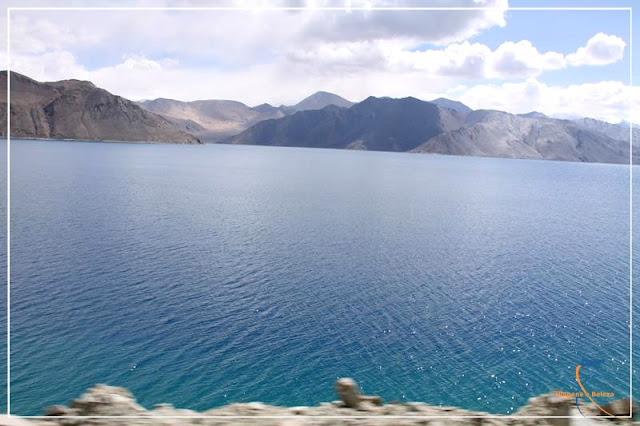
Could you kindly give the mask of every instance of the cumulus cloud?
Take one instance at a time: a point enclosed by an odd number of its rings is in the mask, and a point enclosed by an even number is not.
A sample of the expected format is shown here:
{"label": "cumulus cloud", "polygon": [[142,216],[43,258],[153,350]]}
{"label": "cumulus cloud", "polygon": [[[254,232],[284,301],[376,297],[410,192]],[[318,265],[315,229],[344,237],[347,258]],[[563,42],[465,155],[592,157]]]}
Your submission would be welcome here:
{"label": "cumulus cloud", "polygon": [[430,49],[419,51],[407,51],[398,49],[386,56],[388,62],[387,66],[394,71],[409,70],[414,70],[442,76],[473,78],[480,78],[485,75],[486,71],[487,60],[491,54],[491,50],[483,44],[466,42],[459,43],[453,43],[442,49]]}
{"label": "cumulus cloud", "polygon": [[[488,28],[506,25],[505,14],[508,7],[508,0],[434,0],[428,3],[429,7],[484,7],[492,9],[463,10],[453,11],[449,10],[422,12],[372,10],[347,13],[325,14],[327,13],[309,15],[305,31],[308,36],[318,40],[345,41],[377,40],[381,39],[398,38],[412,39],[435,44],[446,44],[451,42],[464,40]],[[368,2],[371,7],[408,6],[416,6],[416,2],[380,1]]]}
{"label": "cumulus cloud", "polygon": [[545,53],[541,53],[527,40],[523,40],[517,43],[511,42],[506,42],[501,45],[492,53],[491,61],[492,65],[490,73],[495,77],[518,78],[523,78],[540,75],[544,71],[564,68],[566,65],[565,57],[560,53],[551,51]]}
{"label": "cumulus cloud", "polygon": [[[433,48],[421,50],[407,50],[402,42],[385,40],[342,43],[326,43],[311,49],[294,48],[287,52],[288,59],[295,62],[308,62],[328,69],[361,68],[394,71],[415,71],[424,72],[437,76],[459,77],[469,79],[524,79],[538,76],[547,71],[562,69],[569,66],[604,65],[621,60],[624,48],[624,41],[616,36],[599,33],[590,39],[585,47],[580,47],[577,52],[567,55],[552,51],[541,52],[528,40],[504,42],[494,50],[483,44],[466,41],[459,43],[452,43],[443,48]],[[613,41],[623,46],[620,52],[613,52]],[[584,57],[588,56],[589,60],[575,60],[578,53]]]}
{"label": "cumulus cloud", "polygon": [[[608,64],[620,59],[626,43],[617,36],[600,33],[591,38],[585,46],[567,56],[557,52],[540,52],[527,40],[505,42],[493,51],[483,44],[465,41],[470,37],[486,29],[505,25],[506,0],[434,0],[429,6],[463,7],[478,6],[491,8],[479,10],[392,11],[386,10],[318,11],[318,7],[344,5],[333,0],[308,0],[294,5],[314,5],[307,10],[284,11],[264,10],[258,6],[294,6],[289,0],[262,1],[230,0],[225,5],[251,7],[242,11],[14,11],[12,17],[12,51],[16,55],[38,55],[64,51],[71,52],[82,63],[86,63],[82,58],[90,57],[92,62],[86,66],[95,69],[119,63],[123,55],[141,55],[153,59],[174,57],[186,67],[234,68],[277,63],[308,63],[327,72],[389,71],[398,72],[414,71],[434,75],[473,79],[494,78],[509,79],[534,77],[544,72],[571,66]],[[353,2],[354,7],[368,5],[372,7],[411,6],[416,4],[403,0],[375,0],[367,2]],[[411,48],[426,44],[433,47],[420,50]],[[143,0],[138,0],[137,6],[149,5]],[[166,6],[176,5],[166,0]]]}
{"label": "cumulus cloud", "polygon": [[626,44],[624,40],[618,36],[605,34],[601,32],[593,36],[584,47],[580,47],[576,52],[567,56],[567,60],[572,66],[591,65],[605,65],[617,62],[622,58]]}
{"label": "cumulus cloud", "polygon": [[11,56],[11,69],[25,74],[32,78],[41,81],[52,81],[72,78],[85,79],[89,79],[90,75],[85,68],[77,63],[72,53],[67,51],[54,51],[44,53],[36,56],[16,54]]}

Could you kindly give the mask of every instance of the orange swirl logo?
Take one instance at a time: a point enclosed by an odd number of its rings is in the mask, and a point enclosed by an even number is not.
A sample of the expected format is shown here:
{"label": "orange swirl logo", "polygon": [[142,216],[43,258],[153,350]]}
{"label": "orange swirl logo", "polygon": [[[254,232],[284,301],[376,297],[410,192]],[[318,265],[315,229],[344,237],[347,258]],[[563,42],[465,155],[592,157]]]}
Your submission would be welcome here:
{"label": "orange swirl logo", "polygon": [[[617,417],[604,409],[592,398],[591,393],[586,390],[581,381],[579,373],[580,373],[581,365],[577,365],[576,370],[576,379],[584,395],[599,409],[604,413],[612,417]],[[613,393],[609,394],[610,393],[606,393],[602,396],[614,396]],[[576,398],[576,404],[581,413],[580,407],[578,406],[577,397]],[[603,393],[598,393],[599,395]],[[594,391],[593,394],[596,394]]]}

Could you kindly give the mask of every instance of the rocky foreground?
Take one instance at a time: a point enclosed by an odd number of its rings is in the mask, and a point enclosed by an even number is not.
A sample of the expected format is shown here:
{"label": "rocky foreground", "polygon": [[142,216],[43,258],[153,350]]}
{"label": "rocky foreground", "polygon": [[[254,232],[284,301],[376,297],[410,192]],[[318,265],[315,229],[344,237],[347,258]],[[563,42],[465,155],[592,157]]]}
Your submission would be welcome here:
{"label": "rocky foreground", "polygon": [[[0,418],[0,425],[24,426],[129,425],[278,425],[284,426],[321,425],[450,425],[551,425],[555,426],[631,424],[629,400],[618,400],[601,407],[613,415],[628,418],[612,418],[605,415],[597,418],[584,418],[575,407],[575,399],[546,394],[529,400],[528,404],[511,416],[498,416],[451,407],[437,407],[418,402],[384,404],[380,397],[362,395],[354,381],[346,378],[336,382],[336,392],[341,400],[312,407],[286,407],[272,406],[260,403],[233,404],[199,413],[189,410],[175,408],[170,404],[158,404],[150,411],[137,403],[133,395],[124,388],[96,385],[69,406],[54,406],[46,409],[46,416],[36,419]],[[581,404],[583,413],[587,416],[599,416],[603,413],[593,405]],[[634,413],[637,406],[633,403]]]}

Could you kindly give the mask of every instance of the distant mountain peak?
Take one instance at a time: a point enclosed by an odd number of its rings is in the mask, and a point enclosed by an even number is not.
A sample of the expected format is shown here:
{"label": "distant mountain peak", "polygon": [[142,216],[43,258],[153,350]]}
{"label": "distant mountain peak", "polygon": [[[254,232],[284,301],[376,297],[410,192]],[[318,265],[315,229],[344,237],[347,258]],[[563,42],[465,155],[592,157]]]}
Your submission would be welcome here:
{"label": "distant mountain peak", "polygon": [[548,118],[548,116],[543,113],[536,111],[531,111],[531,112],[519,114],[516,115],[527,118]]}
{"label": "distant mountain peak", "polygon": [[329,95],[330,96],[338,96],[339,98],[339,95],[333,94],[333,93],[321,90],[317,91],[313,94],[308,97],[312,97],[323,96]]}
{"label": "distant mountain peak", "polygon": [[347,100],[338,95],[324,91],[318,91],[304,99],[292,107],[287,108],[294,112],[309,110],[316,110],[321,109],[329,105],[334,105],[348,108],[352,106],[353,102]]}
{"label": "distant mountain peak", "polygon": [[254,110],[263,113],[274,113],[280,110],[276,107],[268,103],[263,103],[261,104],[256,106],[252,108]]}

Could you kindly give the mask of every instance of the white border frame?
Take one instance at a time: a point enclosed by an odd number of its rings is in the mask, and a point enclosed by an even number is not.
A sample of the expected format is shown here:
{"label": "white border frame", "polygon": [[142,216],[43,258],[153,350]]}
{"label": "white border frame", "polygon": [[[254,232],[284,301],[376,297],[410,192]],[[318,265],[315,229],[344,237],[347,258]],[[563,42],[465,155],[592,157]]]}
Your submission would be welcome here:
{"label": "white border frame", "polygon": [[[629,88],[633,88],[633,32],[632,7],[509,7],[505,9],[492,7],[319,7],[272,7],[259,6],[255,7],[7,7],[7,224],[7,396],[7,416],[19,418],[51,419],[51,416],[23,416],[11,414],[10,397],[11,378],[10,373],[10,278],[11,274],[10,249],[10,188],[11,176],[10,172],[11,118],[10,110],[11,88],[11,30],[11,11],[126,11],[130,10],[143,11],[162,11],[166,10],[185,11],[313,11],[369,11],[373,10],[396,11],[453,11],[476,10],[507,10],[530,11],[538,10],[557,11],[629,11]],[[465,416],[416,416],[379,415],[371,416],[364,415],[324,416],[294,415],[278,416],[145,416],[58,416],[54,418],[88,419],[92,418],[137,419],[180,419],[292,419],[308,418],[313,419],[444,419],[473,419],[477,418],[522,419],[599,418],[599,419],[612,418],[611,416],[528,416],[496,415],[488,414],[487,415]],[[629,374],[630,382],[630,413],[633,399],[633,357],[632,353],[633,343],[633,222],[633,124],[629,125],[629,147],[630,153],[629,168],[629,222],[630,228],[629,245],[630,321],[629,325],[630,341]],[[632,90],[629,90],[629,112],[633,112],[633,101]],[[633,416],[616,416],[620,419],[629,419]]]}

